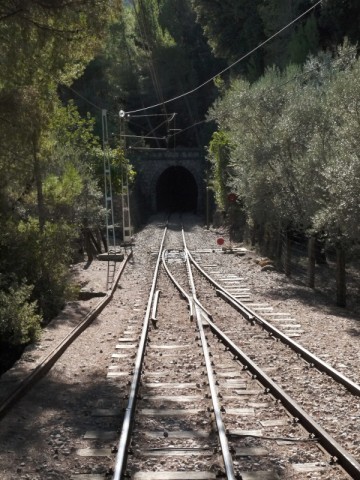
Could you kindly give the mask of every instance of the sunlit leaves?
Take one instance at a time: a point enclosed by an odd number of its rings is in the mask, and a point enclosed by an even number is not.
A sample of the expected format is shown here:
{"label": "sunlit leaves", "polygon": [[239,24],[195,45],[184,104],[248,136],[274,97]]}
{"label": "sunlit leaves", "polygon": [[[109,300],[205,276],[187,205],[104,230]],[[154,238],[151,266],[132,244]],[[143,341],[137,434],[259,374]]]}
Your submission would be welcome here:
{"label": "sunlit leaves", "polygon": [[119,12],[120,8],[119,2],[113,2],[93,0],[57,0],[50,2],[44,2],[36,0],[4,0],[0,6],[0,56],[2,68],[0,74],[0,87],[17,87],[21,85],[38,84],[42,83],[44,87],[53,80],[68,83],[81,73],[87,62],[93,57],[99,46],[101,37],[106,27],[107,21],[114,12]]}
{"label": "sunlit leaves", "polygon": [[334,60],[325,55],[310,59],[303,69],[290,67],[284,74],[274,69],[269,71],[257,82],[251,85],[243,81],[234,81],[231,87],[215,105],[210,113],[210,118],[216,120],[231,142],[230,163],[235,174],[233,178],[227,180],[228,187],[234,189],[243,200],[249,221],[262,225],[279,225],[324,234],[333,242],[343,239],[354,240],[360,237],[360,206],[358,200],[360,196],[360,142],[359,138],[360,114],[360,62],[354,55],[354,48],[345,43]]}
{"label": "sunlit leaves", "polygon": [[8,291],[0,291],[0,342],[7,342],[17,345],[36,340],[40,334],[40,326],[41,316],[36,313],[36,302],[29,302],[32,288],[26,284],[18,285],[13,284]]}

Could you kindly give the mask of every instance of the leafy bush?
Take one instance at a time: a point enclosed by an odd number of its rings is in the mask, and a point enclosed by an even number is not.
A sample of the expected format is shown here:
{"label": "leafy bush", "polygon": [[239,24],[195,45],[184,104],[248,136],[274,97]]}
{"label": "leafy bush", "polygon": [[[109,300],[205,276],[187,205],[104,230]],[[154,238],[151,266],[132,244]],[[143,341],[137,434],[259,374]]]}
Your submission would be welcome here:
{"label": "leafy bush", "polygon": [[0,342],[16,345],[24,344],[35,341],[39,337],[40,331],[41,316],[36,313],[37,309],[36,302],[29,301],[33,288],[31,285],[22,284],[24,285],[14,285],[6,291],[0,291]]}

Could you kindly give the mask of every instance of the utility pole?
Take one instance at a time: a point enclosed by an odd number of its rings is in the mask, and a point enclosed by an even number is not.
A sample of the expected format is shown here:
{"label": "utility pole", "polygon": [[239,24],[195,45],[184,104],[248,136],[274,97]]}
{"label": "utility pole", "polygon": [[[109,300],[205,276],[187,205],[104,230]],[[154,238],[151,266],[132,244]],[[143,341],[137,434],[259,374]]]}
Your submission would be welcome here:
{"label": "utility pole", "polygon": [[[121,193],[122,203],[122,215],[123,237],[123,241],[124,247],[131,245],[132,239],[132,231],[130,209],[129,185],[128,178],[128,167],[125,161],[121,165],[122,195]],[[125,112],[121,109],[119,113],[120,121],[120,144],[124,151],[124,160],[125,160],[126,145],[125,126]]]}
{"label": "utility pole", "polygon": [[114,213],[111,176],[111,163],[109,153],[109,151],[107,117],[107,110],[103,109],[102,112],[102,137],[104,161],[104,175],[105,197],[106,221],[106,230],[107,250],[108,258],[107,281],[107,289],[110,289],[112,285],[115,273],[115,261],[110,259],[110,255],[116,255],[117,252],[116,247],[115,224],[114,219]]}

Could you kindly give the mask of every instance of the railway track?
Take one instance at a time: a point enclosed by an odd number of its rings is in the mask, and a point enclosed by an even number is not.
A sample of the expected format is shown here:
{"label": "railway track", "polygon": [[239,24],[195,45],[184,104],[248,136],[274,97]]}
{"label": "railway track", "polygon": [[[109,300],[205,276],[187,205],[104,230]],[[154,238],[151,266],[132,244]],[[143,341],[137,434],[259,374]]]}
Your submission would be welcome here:
{"label": "railway track", "polygon": [[[79,400],[87,400],[80,413],[84,415],[83,427],[78,427],[79,441],[64,455],[63,444],[59,444],[54,462],[59,468],[42,467],[29,473],[21,462],[16,476],[9,475],[0,478],[65,479],[131,478],[135,480],[239,478],[250,480],[317,478],[337,479],[360,478],[356,447],[357,434],[343,429],[347,436],[341,436],[341,425],[350,424],[340,417],[324,419],[316,412],[323,407],[327,391],[339,389],[339,401],[344,402],[344,417],[358,414],[356,385],[330,368],[328,372],[321,361],[317,367],[309,352],[290,351],[291,341],[284,345],[267,324],[273,318],[287,318],[287,315],[273,315],[270,307],[252,301],[251,292],[242,279],[226,270],[209,255],[191,247],[191,234],[187,234],[190,251],[184,245],[180,225],[173,222],[162,240],[163,244],[153,261],[155,270],[148,300],[144,287],[139,287],[136,314],[124,318],[116,336],[107,330],[108,342],[116,340],[105,380],[99,381],[99,392],[89,392]],[[300,383],[301,398],[290,398],[295,382]],[[119,300],[124,291],[115,294],[115,310],[124,303]],[[69,411],[79,405],[69,396]],[[210,277],[216,277],[216,285],[209,283]],[[341,424],[334,430],[336,419]]]}

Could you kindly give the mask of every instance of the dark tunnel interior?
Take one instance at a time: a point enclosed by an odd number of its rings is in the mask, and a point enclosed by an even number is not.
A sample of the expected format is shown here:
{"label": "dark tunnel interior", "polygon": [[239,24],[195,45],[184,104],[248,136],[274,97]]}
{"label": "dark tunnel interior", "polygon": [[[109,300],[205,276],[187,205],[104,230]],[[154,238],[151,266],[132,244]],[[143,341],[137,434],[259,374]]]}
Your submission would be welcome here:
{"label": "dark tunnel interior", "polygon": [[198,188],[195,180],[193,176],[186,168],[178,166],[170,167],[161,174],[157,182],[156,189],[156,199],[157,211],[180,212],[196,212],[197,206]]}

